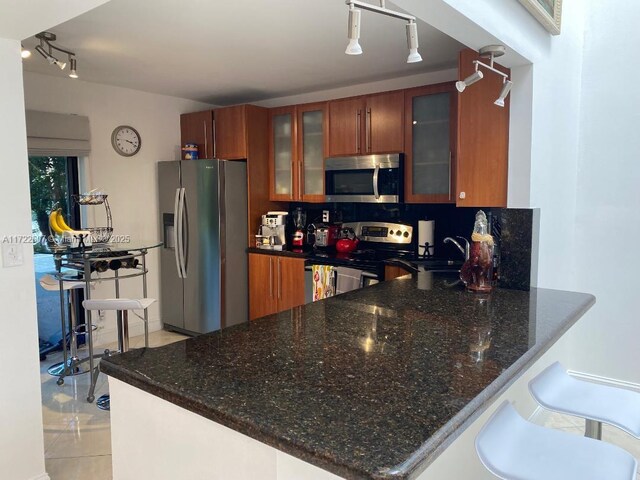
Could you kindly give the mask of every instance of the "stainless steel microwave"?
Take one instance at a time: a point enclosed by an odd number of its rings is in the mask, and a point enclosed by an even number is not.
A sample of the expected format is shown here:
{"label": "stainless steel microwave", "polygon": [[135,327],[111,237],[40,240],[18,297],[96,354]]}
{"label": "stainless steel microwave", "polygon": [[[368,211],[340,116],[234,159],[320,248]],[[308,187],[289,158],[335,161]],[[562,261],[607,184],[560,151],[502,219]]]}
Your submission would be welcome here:
{"label": "stainless steel microwave", "polygon": [[403,198],[403,154],[388,154],[386,155],[375,155],[327,158],[325,162],[325,198],[327,202],[397,203],[402,202]]}

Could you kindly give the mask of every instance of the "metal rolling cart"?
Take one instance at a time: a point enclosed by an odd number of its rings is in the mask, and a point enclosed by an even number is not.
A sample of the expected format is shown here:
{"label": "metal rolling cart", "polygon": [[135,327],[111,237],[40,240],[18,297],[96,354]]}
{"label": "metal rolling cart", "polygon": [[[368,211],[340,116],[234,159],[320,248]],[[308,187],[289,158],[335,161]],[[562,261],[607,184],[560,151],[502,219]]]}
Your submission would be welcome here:
{"label": "metal rolling cart", "polygon": [[[87,397],[88,402],[94,402],[94,391],[99,372],[96,361],[105,354],[95,354],[92,335],[94,328],[90,311],[85,310],[85,323],[78,325],[67,325],[64,291],[64,282],[78,282],[78,274],[85,283],[85,295],[88,300],[91,295],[90,283],[110,281],[114,281],[116,298],[120,297],[120,281],[141,276],[143,297],[147,298],[147,263],[146,256],[149,249],[158,247],[162,243],[155,241],[148,242],[114,243],[98,244],[82,249],[75,249],[65,245],[51,247],[51,252],[54,257],[57,278],[60,284],[61,321],[64,333],[62,339],[64,370],[60,373],[57,383],[62,386],[65,377],[74,375],[82,364],[88,362],[92,378]],[[88,356],[82,359],[78,358],[76,352],[71,352],[71,359],[67,350],[67,338],[66,333],[70,327],[72,335],[85,334],[88,350]],[[92,277],[92,273],[95,269],[97,263],[107,261],[114,264],[126,262],[127,267],[110,270],[112,274],[99,277]],[[145,346],[148,347],[148,311],[144,310]],[[119,270],[125,270],[124,274]]]}
{"label": "metal rolling cart", "polygon": [[[65,303],[65,282],[74,282],[83,281],[86,300],[91,297],[91,283],[110,281],[114,282],[116,298],[120,298],[120,281],[141,276],[143,297],[147,298],[147,265],[146,256],[149,249],[160,246],[161,242],[156,241],[140,242],[112,242],[112,216],[106,193],[92,192],[73,196],[74,202],[83,207],[104,207],[106,226],[84,228],[83,231],[90,233],[90,240],[80,235],[75,239],[71,236],[62,235],[59,242],[55,242],[49,246],[49,251],[53,254],[56,272],[55,277],[59,282],[63,356],[63,363],[51,367],[48,372],[58,377],[57,384],[62,386],[65,377],[91,372],[91,381],[87,397],[87,402],[94,402],[94,391],[99,371],[96,361],[109,352],[94,354],[93,335],[94,327],[90,310],[85,310],[85,323],[76,325],[73,315],[67,323]],[[77,335],[85,335],[89,355],[81,360],[77,354]],[[148,311],[144,309],[145,347],[148,347]],[[71,336],[71,358],[69,358],[67,336],[69,332]],[[94,270],[104,275],[99,277],[91,277]],[[89,366],[88,370],[82,368],[86,362]],[[52,238],[56,238],[52,231]]]}

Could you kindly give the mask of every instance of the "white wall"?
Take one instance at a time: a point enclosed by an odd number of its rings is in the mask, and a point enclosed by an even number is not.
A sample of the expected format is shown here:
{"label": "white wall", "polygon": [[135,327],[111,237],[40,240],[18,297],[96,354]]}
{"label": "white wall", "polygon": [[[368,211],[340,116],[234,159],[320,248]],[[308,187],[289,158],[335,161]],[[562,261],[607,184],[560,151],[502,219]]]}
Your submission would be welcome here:
{"label": "white wall", "polygon": [[253,102],[257,105],[270,108],[280,106],[314,102],[346,97],[414,87],[444,82],[452,81],[457,79],[457,68],[453,68],[431,72],[354,85],[314,92],[266,100],[259,102]]}
{"label": "white wall", "polygon": [[[576,288],[596,295],[598,301],[580,329],[582,335],[575,344],[576,367],[581,370],[640,383],[640,370],[637,356],[640,340],[640,316],[638,312],[636,272],[640,271],[640,258],[635,252],[640,233],[640,136],[637,131],[640,120],[640,96],[633,84],[640,75],[640,65],[631,53],[640,42],[640,32],[637,22],[640,17],[640,4],[621,0],[606,2],[591,0],[585,32],[580,124],[580,147],[577,168],[577,192],[575,217],[574,267]],[[584,345],[592,345],[593,349],[585,352]]]}
{"label": "white wall", "polygon": [[[571,368],[606,377],[640,383],[640,375],[636,355],[640,330],[635,302],[636,290],[634,274],[640,266],[632,248],[640,233],[637,210],[640,205],[640,162],[636,161],[640,137],[636,134],[640,100],[631,83],[640,73],[640,67],[626,52],[640,41],[636,21],[640,16],[640,6],[635,2],[616,0],[612,2],[564,0],[561,36],[550,36],[517,2],[510,0],[394,0],[400,5],[460,41],[475,48],[498,41],[518,53],[504,62],[513,68],[515,83],[512,98],[509,205],[525,206],[527,202],[527,187],[522,187],[530,169],[529,206],[539,207],[541,213],[538,252],[538,286],[583,291],[596,294],[597,304],[575,327],[574,341],[567,344]],[[522,59],[533,64],[529,67],[521,63]]]}
{"label": "white wall", "polygon": [[[41,478],[48,478],[45,474],[40,383],[39,378],[38,339],[35,302],[33,254],[31,244],[21,244],[24,261],[23,265],[7,268],[4,264],[0,270],[0,303],[2,310],[0,325],[0,376],[3,385],[0,396],[0,470],[2,478],[19,480]],[[0,118],[0,142],[3,146],[0,161],[2,172],[0,176],[0,202],[2,206],[2,221],[0,225],[0,238],[23,235],[25,239],[31,234],[30,217],[30,201],[22,79],[22,67],[19,41],[0,39],[0,63],[2,67],[0,78],[0,103],[2,107]]]}
{"label": "white wall", "polygon": [[[159,228],[157,178],[156,162],[164,160],[176,160],[180,158],[180,137],[179,114],[205,109],[211,106],[193,101],[60,77],[25,72],[24,79],[26,109],[63,113],[71,113],[89,116],[92,151],[85,164],[85,185],[87,189],[97,188],[108,193],[113,216],[114,234],[127,235],[144,240],[159,240]],[[123,124],[130,125],[137,129],[141,136],[141,150],[135,157],[126,158],[117,154],[111,146],[111,133],[115,127]],[[149,297],[159,299],[159,280],[158,249],[149,251]],[[97,344],[115,341],[115,315],[107,314],[104,323],[98,319],[97,323],[101,328],[95,337]],[[123,281],[121,296],[140,297],[142,293],[141,280],[137,278]],[[114,282],[105,282],[93,293],[97,297],[108,298],[114,296]],[[155,304],[149,311],[152,332],[160,328],[159,305]],[[142,323],[130,315],[131,336],[142,332]],[[94,222],[104,223],[104,212],[96,207]]]}

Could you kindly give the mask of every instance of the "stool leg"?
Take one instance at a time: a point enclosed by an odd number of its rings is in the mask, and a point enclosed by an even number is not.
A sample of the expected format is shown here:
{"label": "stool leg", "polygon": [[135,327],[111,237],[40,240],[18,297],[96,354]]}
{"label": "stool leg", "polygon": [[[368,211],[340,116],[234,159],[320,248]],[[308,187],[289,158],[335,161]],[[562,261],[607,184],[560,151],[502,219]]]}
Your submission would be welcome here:
{"label": "stool leg", "polygon": [[[121,353],[129,351],[129,339],[128,316],[128,311],[124,310],[125,311],[117,310],[117,327],[118,345],[118,349]],[[103,410],[110,410],[110,395],[108,394],[103,395],[97,400],[96,405]]]}
{"label": "stool leg", "polygon": [[585,419],[585,437],[601,440],[602,438],[602,423],[593,420]]}

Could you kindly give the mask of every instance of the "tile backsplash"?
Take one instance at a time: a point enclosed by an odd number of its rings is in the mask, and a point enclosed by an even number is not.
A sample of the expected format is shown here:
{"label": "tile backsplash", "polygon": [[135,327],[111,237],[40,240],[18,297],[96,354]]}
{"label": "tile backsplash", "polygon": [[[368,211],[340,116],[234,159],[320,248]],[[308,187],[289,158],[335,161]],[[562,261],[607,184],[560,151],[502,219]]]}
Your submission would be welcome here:
{"label": "tile backsplash", "polygon": [[[299,206],[307,212],[307,223],[322,223],[322,210],[330,210],[330,222],[371,221],[383,221],[408,224],[413,226],[416,232],[412,247],[417,253],[417,226],[419,220],[435,220],[435,257],[459,259],[461,254],[453,245],[442,243],[446,236],[462,236],[470,240],[476,213],[480,208],[458,207],[448,204],[390,204],[344,203],[310,204],[290,203],[290,211]],[[506,288],[529,289],[531,274],[531,257],[535,215],[532,209],[483,208],[492,225],[492,233],[496,239],[500,256],[499,285]]]}

